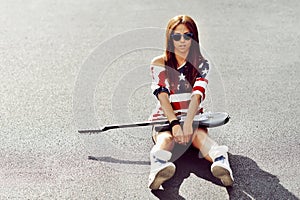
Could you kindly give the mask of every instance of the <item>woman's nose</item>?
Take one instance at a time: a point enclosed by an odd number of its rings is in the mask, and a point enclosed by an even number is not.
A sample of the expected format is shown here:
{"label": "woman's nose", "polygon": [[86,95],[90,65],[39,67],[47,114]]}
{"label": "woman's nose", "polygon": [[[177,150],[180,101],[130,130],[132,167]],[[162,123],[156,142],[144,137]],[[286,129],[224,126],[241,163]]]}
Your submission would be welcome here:
{"label": "woman's nose", "polygon": [[185,40],[183,36],[184,35],[181,35],[180,42],[185,42]]}

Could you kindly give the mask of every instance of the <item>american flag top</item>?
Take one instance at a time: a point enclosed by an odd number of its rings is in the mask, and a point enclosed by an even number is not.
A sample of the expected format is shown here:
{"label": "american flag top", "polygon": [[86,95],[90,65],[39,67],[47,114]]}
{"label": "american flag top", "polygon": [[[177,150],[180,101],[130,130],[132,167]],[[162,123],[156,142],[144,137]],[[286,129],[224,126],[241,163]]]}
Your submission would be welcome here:
{"label": "american flag top", "polygon": [[[211,128],[220,126],[225,124],[229,121],[230,117],[228,113],[224,112],[205,112],[203,113],[195,116],[193,126],[204,127]],[[164,119],[160,119],[156,120],[139,122],[132,123],[118,124],[107,125],[102,127],[98,129],[94,129],[78,130],[79,133],[84,134],[95,134],[107,131],[112,129],[125,128],[139,127],[148,126],[158,125],[165,126],[169,126],[169,122],[165,117]],[[185,116],[182,116],[178,118],[182,124],[185,120]]]}

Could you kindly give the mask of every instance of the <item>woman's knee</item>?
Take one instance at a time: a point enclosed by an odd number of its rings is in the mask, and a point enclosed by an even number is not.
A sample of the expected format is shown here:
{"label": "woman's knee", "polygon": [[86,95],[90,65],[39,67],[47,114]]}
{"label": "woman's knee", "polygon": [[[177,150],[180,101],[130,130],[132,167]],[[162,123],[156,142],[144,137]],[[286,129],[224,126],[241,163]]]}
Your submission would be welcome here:
{"label": "woman's knee", "polygon": [[169,151],[173,151],[172,150],[174,146],[174,142],[173,137],[170,132],[160,132],[156,137],[156,145],[155,145],[157,148]]}
{"label": "woman's knee", "polygon": [[156,137],[157,142],[161,141],[160,142],[172,143],[173,141],[173,137],[171,133],[169,132],[161,132],[157,134]]}

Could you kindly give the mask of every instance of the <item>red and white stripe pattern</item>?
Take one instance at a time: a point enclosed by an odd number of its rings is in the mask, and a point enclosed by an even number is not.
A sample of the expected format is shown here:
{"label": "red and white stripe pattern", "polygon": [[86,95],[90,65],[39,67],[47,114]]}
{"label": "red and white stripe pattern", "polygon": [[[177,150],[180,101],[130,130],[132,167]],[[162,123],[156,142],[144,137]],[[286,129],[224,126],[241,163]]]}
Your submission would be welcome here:
{"label": "red and white stripe pattern", "polygon": [[192,91],[192,96],[196,94],[202,95],[201,96],[201,102],[205,99],[205,95],[207,87],[208,81],[207,79],[203,78],[199,78],[201,77],[197,78],[194,84]]}

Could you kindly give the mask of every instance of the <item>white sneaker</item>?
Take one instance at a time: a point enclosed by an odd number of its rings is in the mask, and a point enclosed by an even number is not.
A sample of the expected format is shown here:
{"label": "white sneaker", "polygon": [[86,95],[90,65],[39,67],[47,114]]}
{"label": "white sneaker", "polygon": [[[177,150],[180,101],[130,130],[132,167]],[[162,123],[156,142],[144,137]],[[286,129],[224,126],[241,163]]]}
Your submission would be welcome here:
{"label": "white sneaker", "polygon": [[176,168],[174,164],[170,162],[166,162],[171,158],[172,153],[168,151],[162,150],[158,150],[154,152],[152,150],[150,154],[151,168],[149,178],[149,183],[148,185],[150,189],[155,190],[159,189],[159,188],[165,181],[169,179],[174,175],[175,171]]}
{"label": "white sneaker", "polygon": [[212,173],[215,177],[220,179],[224,186],[232,186],[234,181],[233,174],[229,164],[227,150],[228,152],[228,147],[226,146],[215,146],[217,147],[212,147],[212,148],[209,153],[210,156],[213,160],[214,161],[212,165],[211,166],[211,171]]}

